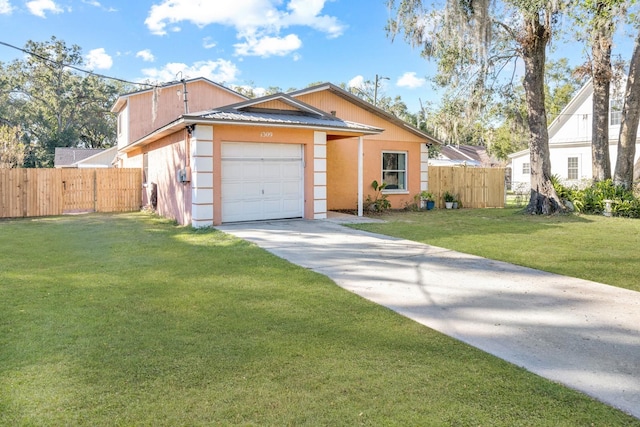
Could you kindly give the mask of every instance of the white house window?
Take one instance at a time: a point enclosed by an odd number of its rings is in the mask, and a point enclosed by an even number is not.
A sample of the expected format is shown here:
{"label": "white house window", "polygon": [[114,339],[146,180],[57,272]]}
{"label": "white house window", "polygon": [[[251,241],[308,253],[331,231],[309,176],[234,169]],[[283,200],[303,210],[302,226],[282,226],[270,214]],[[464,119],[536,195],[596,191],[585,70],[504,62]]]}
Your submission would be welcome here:
{"label": "white house window", "polygon": [[407,152],[382,152],[382,182],[387,184],[386,190],[407,190]]}
{"label": "white house window", "polygon": [[609,110],[610,118],[610,126],[620,125],[621,121],[622,112],[623,106],[623,98],[620,96],[616,96],[616,94],[612,94],[610,101],[610,112]]}
{"label": "white house window", "polygon": [[530,163],[523,163],[522,172],[524,174],[530,174]]}
{"label": "white house window", "polygon": [[579,171],[579,166],[578,157],[569,157],[568,160],[567,179],[572,180],[576,180],[578,179]]}

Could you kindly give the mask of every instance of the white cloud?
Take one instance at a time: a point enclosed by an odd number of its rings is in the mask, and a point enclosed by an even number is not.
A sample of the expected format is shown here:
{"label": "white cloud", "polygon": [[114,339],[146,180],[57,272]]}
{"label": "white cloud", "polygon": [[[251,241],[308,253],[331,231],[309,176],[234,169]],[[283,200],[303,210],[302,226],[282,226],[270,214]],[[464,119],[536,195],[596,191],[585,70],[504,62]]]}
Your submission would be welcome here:
{"label": "white cloud", "polygon": [[91,6],[97,7],[109,12],[115,12],[118,10],[112,7],[108,7],[108,8],[102,5],[99,1],[95,0],[82,0],[82,2]]}
{"label": "white cloud", "polygon": [[258,98],[266,95],[267,92],[266,88],[260,87],[254,87],[250,85],[231,85],[230,88],[237,91],[241,91],[243,90],[247,92],[251,92],[252,91],[254,95]]}
{"label": "white cloud", "polygon": [[184,78],[191,78],[204,77],[219,83],[230,83],[237,80],[237,76],[239,75],[239,71],[235,64],[227,60],[219,59],[215,61],[199,61],[190,66],[182,63],[168,63],[162,68],[153,68],[143,69],[142,72],[147,80],[153,80],[163,82],[167,82],[176,80],[176,74],[181,73]]}
{"label": "white cloud", "polygon": [[404,87],[414,89],[424,86],[426,83],[426,79],[417,77],[416,72],[405,72],[398,80],[396,84],[400,87]]}
{"label": "white cloud", "polygon": [[11,14],[13,10],[13,8],[9,2],[9,0],[0,0],[0,15],[6,14],[7,15]]}
{"label": "white cloud", "polygon": [[89,52],[86,57],[86,64],[89,69],[110,69],[113,63],[111,56],[106,53],[104,48],[97,48],[99,49],[94,49]]}
{"label": "white cloud", "polygon": [[46,18],[45,12],[50,12],[56,14],[62,13],[63,9],[58,6],[53,0],[33,0],[27,2],[26,5],[29,10],[32,14],[42,18]]}
{"label": "white cloud", "polygon": [[142,58],[143,61],[148,62],[154,62],[155,58],[151,51],[149,49],[145,49],[140,51],[136,53],[136,57]]}
{"label": "white cloud", "polygon": [[266,36],[261,38],[257,38],[249,37],[245,43],[234,44],[236,51],[236,55],[243,56],[258,56],[262,57],[277,56],[284,56],[298,49],[302,46],[302,43],[296,34],[290,34],[283,38]]}
{"label": "white cloud", "polygon": [[362,88],[364,87],[364,83],[365,81],[363,76],[362,75],[358,75],[351,79],[346,85],[350,88]]}
{"label": "white cloud", "polygon": [[[331,38],[340,36],[346,28],[336,17],[321,14],[327,0],[236,0],[229,2],[205,2],[201,0],[162,0],[162,2],[152,6],[145,21],[148,29],[155,35],[166,35],[169,30],[176,30],[175,24],[186,21],[201,28],[216,24],[235,28],[237,35],[241,42],[236,45],[236,55],[262,55],[255,52],[263,52],[267,55],[280,55],[293,48],[294,36],[299,42],[299,37],[294,34],[283,37],[279,36],[282,30],[294,26],[310,27],[326,34]],[[269,48],[276,43],[279,47]],[[299,43],[296,49],[303,45]]]}
{"label": "white cloud", "polygon": [[213,41],[211,37],[205,37],[203,40],[203,47],[206,49],[210,49],[216,46],[217,45],[216,42]]}
{"label": "white cloud", "polygon": [[324,15],[320,15],[327,0],[290,0],[286,8],[292,12],[285,15],[283,19],[284,26],[298,25],[309,26],[320,31],[327,33],[330,38],[334,38],[340,36],[346,27],[335,17]]}

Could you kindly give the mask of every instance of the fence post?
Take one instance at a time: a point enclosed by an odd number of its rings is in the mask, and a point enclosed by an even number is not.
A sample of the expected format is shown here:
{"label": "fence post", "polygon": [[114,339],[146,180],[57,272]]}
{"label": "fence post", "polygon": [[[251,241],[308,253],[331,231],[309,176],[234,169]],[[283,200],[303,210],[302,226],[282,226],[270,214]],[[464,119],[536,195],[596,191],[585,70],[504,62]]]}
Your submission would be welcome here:
{"label": "fence post", "polygon": [[93,211],[97,213],[97,171],[95,168],[93,171]]}

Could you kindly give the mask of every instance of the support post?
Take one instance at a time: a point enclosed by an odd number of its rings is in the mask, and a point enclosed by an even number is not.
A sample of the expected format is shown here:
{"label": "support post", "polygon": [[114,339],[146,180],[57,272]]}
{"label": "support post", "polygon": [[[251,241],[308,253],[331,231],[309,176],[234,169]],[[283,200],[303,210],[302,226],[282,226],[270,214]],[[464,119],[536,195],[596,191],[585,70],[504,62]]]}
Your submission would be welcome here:
{"label": "support post", "polygon": [[361,217],[363,216],[363,181],[364,183],[363,174],[363,138],[361,135],[358,140],[358,216]]}

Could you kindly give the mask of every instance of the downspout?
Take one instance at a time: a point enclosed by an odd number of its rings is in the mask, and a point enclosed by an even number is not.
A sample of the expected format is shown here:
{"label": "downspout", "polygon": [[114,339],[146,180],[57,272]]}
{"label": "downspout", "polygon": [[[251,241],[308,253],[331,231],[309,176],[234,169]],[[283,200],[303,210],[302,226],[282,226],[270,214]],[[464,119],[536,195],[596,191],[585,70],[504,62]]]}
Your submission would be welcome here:
{"label": "downspout", "polygon": [[363,176],[363,136],[360,136],[358,142],[358,216],[361,217],[363,216],[363,185],[364,181]]}

